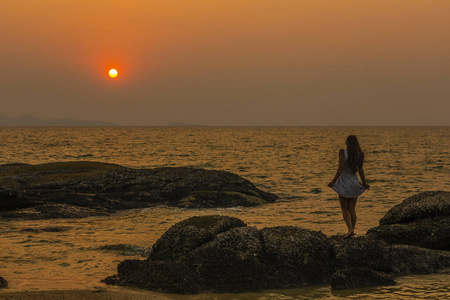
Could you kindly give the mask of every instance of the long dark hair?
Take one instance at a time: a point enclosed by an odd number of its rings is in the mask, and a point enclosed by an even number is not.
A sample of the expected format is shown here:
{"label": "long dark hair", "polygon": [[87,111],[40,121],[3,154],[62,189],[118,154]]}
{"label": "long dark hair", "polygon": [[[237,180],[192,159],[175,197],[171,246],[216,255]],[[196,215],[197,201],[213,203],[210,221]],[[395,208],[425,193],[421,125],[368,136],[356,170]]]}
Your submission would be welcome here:
{"label": "long dark hair", "polygon": [[348,165],[353,172],[356,173],[357,169],[363,165],[364,158],[364,154],[361,148],[357,138],[355,135],[349,135],[347,138],[346,142],[348,153],[348,159],[347,161]]}

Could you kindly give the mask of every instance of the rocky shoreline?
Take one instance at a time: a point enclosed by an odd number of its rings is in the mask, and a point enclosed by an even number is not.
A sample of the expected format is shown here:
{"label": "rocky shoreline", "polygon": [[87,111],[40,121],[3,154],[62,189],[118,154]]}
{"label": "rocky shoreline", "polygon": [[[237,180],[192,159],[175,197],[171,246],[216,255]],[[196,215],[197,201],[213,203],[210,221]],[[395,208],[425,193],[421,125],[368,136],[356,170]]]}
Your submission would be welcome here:
{"label": "rocky shoreline", "polygon": [[390,244],[405,244],[418,246],[433,249],[445,250],[450,251],[450,192],[435,191],[421,193],[408,198],[401,203],[393,207],[379,222],[379,226],[373,228],[368,231],[368,236],[388,242]]}
{"label": "rocky shoreline", "polygon": [[[366,286],[387,285],[395,284],[393,277],[414,274],[430,274],[450,267],[450,252],[426,248],[421,244],[417,246],[408,239],[393,242],[385,237],[374,234],[378,229],[370,229],[368,235],[347,239],[337,236],[327,237],[323,233],[290,226],[259,229],[247,226],[242,220],[233,217],[213,216],[192,217],[170,227],[153,246],[151,253],[146,260],[125,260],[118,265],[118,273],[105,279],[105,283],[124,286],[133,286],[145,289],[184,294],[192,294],[206,292],[239,292],[281,288],[291,288],[317,284],[328,283],[335,289],[342,289]],[[450,193],[440,191],[423,193],[407,199],[402,203],[390,210],[380,223],[389,218],[396,218],[406,211],[406,215],[411,215],[408,205],[415,203],[415,218],[408,218],[404,220],[411,230],[410,234],[405,234],[405,227],[399,227],[402,233],[407,237],[418,231],[426,219],[440,217],[444,218],[450,216]],[[448,245],[449,234],[437,236],[433,235],[434,245]]]}
{"label": "rocky shoreline", "polygon": [[201,208],[247,206],[255,206],[273,202],[279,197],[275,195],[258,189],[250,181],[230,172],[182,167],[174,168],[134,169],[112,164],[93,162],[62,162],[36,165],[22,164],[0,165],[0,219],[31,219],[76,218],[105,215],[126,209],[141,208],[162,205],[186,208]]}
{"label": "rocky shoreline", "polygon": [[[241,219],[216,215],[191,217],[170,227],[150,249],[135,249],[126,245],[118,244],[109,246],[104,249],[118,251],[132,251],[148,258],[144,260],[125,260],[118,265],[116,274],[103,280],[107,284],[136,287],[149,290],[183,294],[238,292],[293,288],[319,284],[329,284],[335,290],[358,287],[395,284],[395,276],[415,274],[429,274],[450,268],[450,192],[434,191],[413,195],[391,209],[380,221],[378,226],[368,230],[365,236],[343,239],[339,236],[328,237],[321,232],[290,226],[275,227],[259,229],[247,226]],[[194,208],[253,206],[274,202],[278,196],[258,189],[249,181],[229,172],[188,168],[133,169],[111,164],[92,162],[68,162],[36,165],[20,164],[0,165],[0,219],[27,219],[77,218],[110,214],[120,210],[164,205],[173,207]],[[40,230],[47,231],[59,231],[65,228],[48,227]],[[0,289],[7,287],[7,281],[0,276]]]}

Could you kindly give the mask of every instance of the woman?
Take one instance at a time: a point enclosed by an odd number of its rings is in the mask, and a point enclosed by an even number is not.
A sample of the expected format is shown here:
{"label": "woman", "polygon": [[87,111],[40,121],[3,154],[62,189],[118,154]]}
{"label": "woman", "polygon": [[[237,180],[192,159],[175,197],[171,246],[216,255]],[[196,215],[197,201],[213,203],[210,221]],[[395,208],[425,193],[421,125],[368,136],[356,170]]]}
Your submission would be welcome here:
{"label": "woman", "polygon": [[[348,228],[348,232],[344,236],[345,239],[355,235],[356,215],[355,208],[358,196],[370,187],[366,182],[363,168],[364,154],[361,149],[358,140],[354,135],[348,136],[346,141],[347,149],[341,149],[339,152],[339,166],[334,179],[327,185],[338,193],[343,216],[345,222]],[[362,183],[359,182],[356,173],[358,170]]]}

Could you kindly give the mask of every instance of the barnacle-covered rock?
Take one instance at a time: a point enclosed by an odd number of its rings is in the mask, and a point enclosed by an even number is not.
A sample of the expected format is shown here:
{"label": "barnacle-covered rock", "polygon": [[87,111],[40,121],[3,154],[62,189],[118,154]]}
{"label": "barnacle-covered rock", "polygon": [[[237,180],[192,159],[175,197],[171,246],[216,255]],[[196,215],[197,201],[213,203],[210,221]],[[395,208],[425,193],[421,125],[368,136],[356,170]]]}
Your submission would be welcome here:
{"label": "barnacle-covered rock", "polygon": [[433,249],[450,250],[450,192],[438,191],[433,192],[426,192],[415,195],[406,199],[401,203],[393,207],[380,221],[380,225],[368,231],[368,236],[385,241],[391,244],[408,244]]}
{"label": "barnacle-covered rock", "polygon": [[239,219],[223,216],[202,216],[187,219],[174,225],[156,242],[148,259],[143,261],[127,260],[120,263],[118,267],[118,274],[107,278],[104,282],[122,285],[132,285],[140,288],[162,290],[178,293],[220,292],[236,292],[251,291],[272,288],[287,288],[328,282],[331,270],[330,244],[325,234],[295,227],[286,227],[266,228],[262,230],[247,226]]}

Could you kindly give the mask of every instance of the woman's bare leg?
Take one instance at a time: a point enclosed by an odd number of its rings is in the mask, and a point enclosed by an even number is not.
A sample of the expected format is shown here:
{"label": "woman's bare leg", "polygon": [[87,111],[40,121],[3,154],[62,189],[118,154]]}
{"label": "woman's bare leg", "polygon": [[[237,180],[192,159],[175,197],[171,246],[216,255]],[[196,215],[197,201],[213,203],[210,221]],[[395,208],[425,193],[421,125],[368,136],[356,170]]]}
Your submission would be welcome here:
{"label": "woman's bare leg", "polygon": [[353,199],[348,199],[348,206],[349,212],[351,216],[351,222],[353,230],[355,230],[356,222],[357,222],[357,218],[355,209],[357,201],[357,198],[351,198]]}
{"label": "woman's bare leg", "polygon": [[352,219],[349,209],[349,201],[350,199],[339,196],[340,206],[341,204],[342,213],[344,220],[348,228],[348,234],[352,233],[353,232]]}

